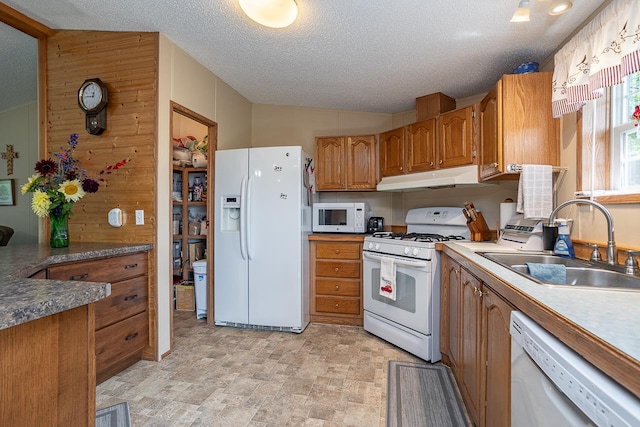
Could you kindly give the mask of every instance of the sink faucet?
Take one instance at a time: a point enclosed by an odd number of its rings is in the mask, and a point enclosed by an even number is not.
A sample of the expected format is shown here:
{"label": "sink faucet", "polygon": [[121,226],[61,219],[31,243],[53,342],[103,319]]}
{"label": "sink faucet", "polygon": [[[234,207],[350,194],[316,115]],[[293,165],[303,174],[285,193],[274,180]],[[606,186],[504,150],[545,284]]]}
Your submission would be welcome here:
{"label": "sink faucet", "polygon": [[616,265],[616,245],[614,239],[614,228],[613,219],[609,211],[601,204],[590,200],[572,199],[562,203],[555,208],[550,215],[549,220],[549,225],[554,224],[556,215],[558,211],[567,206],[573,204],[584,204],[594,206],[602,212],[606,218],[608,231],[607,254],[607,258],[606,260],[607,264]]}

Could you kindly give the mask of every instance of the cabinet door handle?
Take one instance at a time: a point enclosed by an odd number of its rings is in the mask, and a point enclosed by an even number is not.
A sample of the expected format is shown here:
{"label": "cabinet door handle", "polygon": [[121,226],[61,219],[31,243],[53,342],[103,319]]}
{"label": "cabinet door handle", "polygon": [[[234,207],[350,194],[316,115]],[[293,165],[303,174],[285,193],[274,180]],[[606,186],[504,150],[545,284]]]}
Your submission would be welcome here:
{"label": "cabinet door handle", "polygon": [[125,336],[125,341],[129,341],[135,339],[139,335],[137,331],[136,333],[129,335],[126,337]]}
{"label": "cabinet door handle", "polygon": [[403,169],[402,165],[399,169],[400,170],[402,171]]}
{"label": "cabinet door handle", "polygon": [[491,167],[496,168],[498,168],[499,164],[496,162],[497,163],[493,163],[492,162]]}
{"label": "cabinet door handle", "polygon": [[134,300],[138,298],[138,295],[136,294],[134,295],[125,297],[124,300],[125,301],[129,301]]}
{"label": "cabinet door handle", "polygon": [[124,269],[127,270],[139,267],[137,263],[134,264],[132,264],[124,266]]}
{"label": "cabinet door handle", "polygon": [[81,280],[85,279],[89,277],[89,273],[85,273],[85,274],[73,276],[70,276],[69,280]]}
{"label": "cabinet door handle", "polygon": [[443,160],[441,160],[443,159],[439,160],[439,164],[443,164]]}
{"label": "cabinet door handle", "polygon": [[432,161],[428,163],[430,164],[429,165],[432,167],[434,166],[434,162]]}

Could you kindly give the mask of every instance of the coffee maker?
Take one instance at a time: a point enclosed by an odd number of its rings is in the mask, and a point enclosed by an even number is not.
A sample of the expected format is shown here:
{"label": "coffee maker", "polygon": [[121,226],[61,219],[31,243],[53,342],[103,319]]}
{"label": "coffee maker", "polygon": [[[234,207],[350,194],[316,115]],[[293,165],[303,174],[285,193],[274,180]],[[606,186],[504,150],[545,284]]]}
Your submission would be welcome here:
{"label": "coffee maker", "polygon": [[369,221],[368,219],[367,232],[368,234],[372,234],[376,232],[380,232],[383,231],[383,217],[370,217]]}

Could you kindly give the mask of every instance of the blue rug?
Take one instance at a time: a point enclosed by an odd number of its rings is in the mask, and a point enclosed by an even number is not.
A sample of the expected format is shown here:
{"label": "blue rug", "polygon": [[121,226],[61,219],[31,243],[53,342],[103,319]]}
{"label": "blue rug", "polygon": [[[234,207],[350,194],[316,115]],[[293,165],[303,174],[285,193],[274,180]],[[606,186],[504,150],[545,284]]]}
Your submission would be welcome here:
{"label": "blue rug", "polygon": [[129,407],[127,402],[123,402],[118,404],[102,409],[96,411],[96,427],[131,427]]}

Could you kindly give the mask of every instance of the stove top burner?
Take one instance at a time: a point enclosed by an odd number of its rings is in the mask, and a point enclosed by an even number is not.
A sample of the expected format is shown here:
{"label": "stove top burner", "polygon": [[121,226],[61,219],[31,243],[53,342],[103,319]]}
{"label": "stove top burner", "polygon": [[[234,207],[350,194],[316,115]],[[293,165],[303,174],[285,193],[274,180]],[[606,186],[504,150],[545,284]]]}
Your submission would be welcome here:
{"label": "stove top burner", "polygon": [[450,235],[446,236],[438,234],[428,233],[404,233],[382,232],[377,232],[372,235],[372,237],[397,240],[411,241],[422,242],[440,242],[452,240],[465,240],[464,236],[454,235]]}

